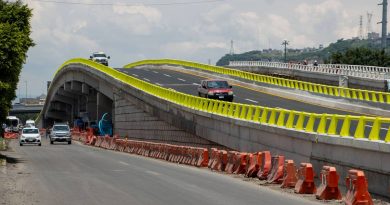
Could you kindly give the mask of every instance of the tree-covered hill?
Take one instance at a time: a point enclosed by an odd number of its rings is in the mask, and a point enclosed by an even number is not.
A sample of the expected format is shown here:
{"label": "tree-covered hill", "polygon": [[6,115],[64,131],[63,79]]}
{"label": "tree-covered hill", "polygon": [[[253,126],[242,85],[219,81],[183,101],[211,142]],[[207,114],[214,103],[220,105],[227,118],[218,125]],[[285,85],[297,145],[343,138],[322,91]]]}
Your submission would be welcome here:
{"label": "tree-covered hill", "polygon": [[[322,49],[316,49],[312,48],[304,49],[288,49],[287,56],[287,60],[290,61],[316,60],[320,62],[330,62],[334,58],[330,58],[336,54],[340,55],[345,53],[350,50],[355,50],[358,48],[363,48],[374,51],[381,51],[380,39],[372,40],[346,39],[348,40],[341,39],[336,42],[329,45],[329,46]],[[258,51],[251,51],[240,54],[235,54],[233,55],[227,54],[217,61],[217,65],[222,66],[228,65],[230,61],[260,61],[258,60],[267,61],[284,61],[284,54],[282,50],[272,50],[268,50]],[[385,52],[389,54],[390,48],[386,48]],[[365,62],[374,62],[372,61],[362,61]],[[349,58],[351,62],[355,62]]]}

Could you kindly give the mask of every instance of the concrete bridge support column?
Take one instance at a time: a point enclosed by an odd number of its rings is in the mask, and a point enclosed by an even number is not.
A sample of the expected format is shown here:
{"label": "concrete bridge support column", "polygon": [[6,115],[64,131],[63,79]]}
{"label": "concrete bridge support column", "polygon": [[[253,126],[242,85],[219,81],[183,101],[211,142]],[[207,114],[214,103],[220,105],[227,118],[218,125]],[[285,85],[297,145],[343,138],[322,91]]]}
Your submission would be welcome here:
{"label": "concrete bridge support column", "polygon": [[86,98],[87,98],[86,107],[86,112],[88,113],[88,117],[90,121],[97,121],[97,109],[96,111],[97,104],[97,100],[96,91],[92,90],[89,94]]}
{"label": "concrete bridge support column", "polygon": [[97,112],[97,116],[98,120],[100,120],[104,113],[109,113],[110,119],[112,119],[113,109],[113,101],[101,93],[99,91],[97,94],[97,108],[96,106]]}

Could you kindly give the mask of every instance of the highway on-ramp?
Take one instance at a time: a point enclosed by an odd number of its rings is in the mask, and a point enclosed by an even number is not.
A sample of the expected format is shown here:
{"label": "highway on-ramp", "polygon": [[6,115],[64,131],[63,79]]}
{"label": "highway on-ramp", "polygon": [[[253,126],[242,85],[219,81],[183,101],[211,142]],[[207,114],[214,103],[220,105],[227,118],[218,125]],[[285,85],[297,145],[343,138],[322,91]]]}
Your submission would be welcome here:
{"label": "highway on-ramp", "polygon": [[4,198],[0,199],[0,204],[38,204],[42,205],[79,204],[96,204],[169,205],[200,205],[236,205],[255,204],[274,205],[288,204],[293,205],[312,204],[317,202],[268,188],[205,169],[191,167],[125,153],[111,151],[82,145],[75,143],[71,145],[63,144],[51,145],[45,140],[42,147],[34,146],[27,146],[19,147],[16,140],[11,143],[12,151],[7,153],[20,161],[17,166],[23,167],[18,173],[14,198]]}

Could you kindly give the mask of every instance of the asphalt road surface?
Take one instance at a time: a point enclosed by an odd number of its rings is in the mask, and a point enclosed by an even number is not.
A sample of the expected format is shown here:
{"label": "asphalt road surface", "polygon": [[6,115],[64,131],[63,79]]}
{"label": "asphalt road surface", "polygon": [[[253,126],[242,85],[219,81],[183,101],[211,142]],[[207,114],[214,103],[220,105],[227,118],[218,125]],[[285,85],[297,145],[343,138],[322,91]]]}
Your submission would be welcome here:
{"label": "asphalt road surface", "polygon": [[[263,93],[246,88],[237,86],[233,86],[234,94],[235,92],[234,102],[246,104],[251,104],[269,107],[277,107],[291,110],[304,111],[314,113],[327,113],[331,114],[354,115],[358,115],[358,114],[340,110],[334,109],[312,104],[289,99]],[[198,96],[197,88],[201,80],[206,78],[170,70],[160,69],[121,69],[117,69],[127,74],[140,79],[146,81],[165,87],[171,88],[181,92]]]}
{"label": "asphalt road surface", "polygon": [[[86,146],[75,143],[71,145],[63,144],[50,145],[46,140],[41,147],[35,146],[26,146],[20,147],[14,140],[11,144],[12,152],[7,153],[15,157],[21,162],[17,163],[24,168],[18,172],[19,176],[16,181],[16,195],[8,203],[17,204],[38,204],[42,205],[79,204],[109,204],[156,205],[192,205],[206,204],[219,205],[242,205],[249,204],[280,205],[284,204],[297,205],[319,203],[298,196],[264,187],[225,175],[213,172],[209,170],[174,164],[159,160]],[[0,205],[3,200],[10,200],[6,197],[0,200]]]}

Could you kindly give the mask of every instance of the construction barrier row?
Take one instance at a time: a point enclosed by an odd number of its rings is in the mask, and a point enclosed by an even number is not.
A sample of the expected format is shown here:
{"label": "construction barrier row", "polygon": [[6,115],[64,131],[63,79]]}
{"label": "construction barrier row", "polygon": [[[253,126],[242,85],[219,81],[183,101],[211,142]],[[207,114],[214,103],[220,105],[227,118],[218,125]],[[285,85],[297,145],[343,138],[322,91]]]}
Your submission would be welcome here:
{"label": "construction barrier row", "polygon": [[[159,98],[163,99],[182,106],[197,110],[240,120],[249,121],[263,125],[283,128],[301,132],[311,133],[315,133],[323,135],[360,138],[366,138],[370,140],[376,140],[390,142],[390,131],[388,130],[381,132],[382,126],[390,125],[390,118],[328,114],[319,114],[275,108],[271,108],[259,106],[235,103],[221,101],[203,98],[178,92],[174,90],[161,87],[142,80],[138,79],[116,70],[86,59],[73,59],[64,63],[59,70],[72,64],[81,64],[91,69],[95,69],[108,75],[120,81]],[[142,61],[128,66],[131,67],[145,64],[162,63],[166,61]],[[182,61],[172,61],[177,63]],[[39,114],[38,121],[41,116]]]}
{"label": "construction barrier row", "polygon": [[252,73],[230,68],[209,65],[192,62],[188,61],[169,59],[158,59],[156,60],[145,60],[132,63],[124,66],[126,68],[130,68],[143,65],[163,65],[165,64],[179,66],[189,67],[212,72],[241,78],[257,82],[295,89],[326,95],[352,99],[364,101],[376,102],[390,104],[390,93],[375,91],[364,90],[349,88],[333,86],[301,81],[270,76]]}
{"label": "construction barrier row", "polygon": [[[339,175],[334,167],[324,165],[320,173],[321,183],[317,188],[314,181],[315,175],[312,164],[308,163],[301,163],[298,169],[297,169],[293,160],[287,159],[282,155],[278,155],[272,156],[270,151],[266,151],[251,153],[221,150],[216,148],[211,149],[187,146],[182,146],[163,143],[158,143],[125,139],[117,136],[94,136],[90,130],[86,132],[80,132],[73,129],[72,134],[73,139],[83,142],[87,145],[154,158],[176,163],[184,164],[199,167],[207,167],[212,170],[232,174],[241,174],[249,178],[257,178],[269,184],[279,184],[281,188],[286,188],[293,189],[296,194],[314,194],[318,200],[341,200],[342,196],[338,186],[339,182]],[[349,205],[372,205],[372,200],[368,190],[368,184],[363,171],[355,170],[350,170],[346,179],[347,191],[344,202]]]}
{"label": "construction barrier row", "polygon": [[[269,184],[280,184],[280,188],[292,188],[296,194],[314,194],[318,200],[341,200],[342,196],[338,186],[339,182],[339,176],[335,167],[324,166],[320,172],[321,183],[317,188],[314,180],[315,174],[311,163],[301,163],[297,170],[293,160],[286,159],[281,155],[271,156],[271,152],[267,151],[253,153],[219,150],[215,148],[211,148],[210,153],[210,158],[208,166],[211,170],[233,174],[243,174],[249,178],[257,178]],[[345,204],[352,205],[372,205],[372,200],[368,190],[368,184],[363,172],[355,170],[350,170],[346,180],[347,186],[347,193],[344,199]]]}
{"label": "construction barrier row", "polygon": [[4,134],[4,138],[7,139],[18,139],[19,137],[19,133],[9,132],[5,132]]}

